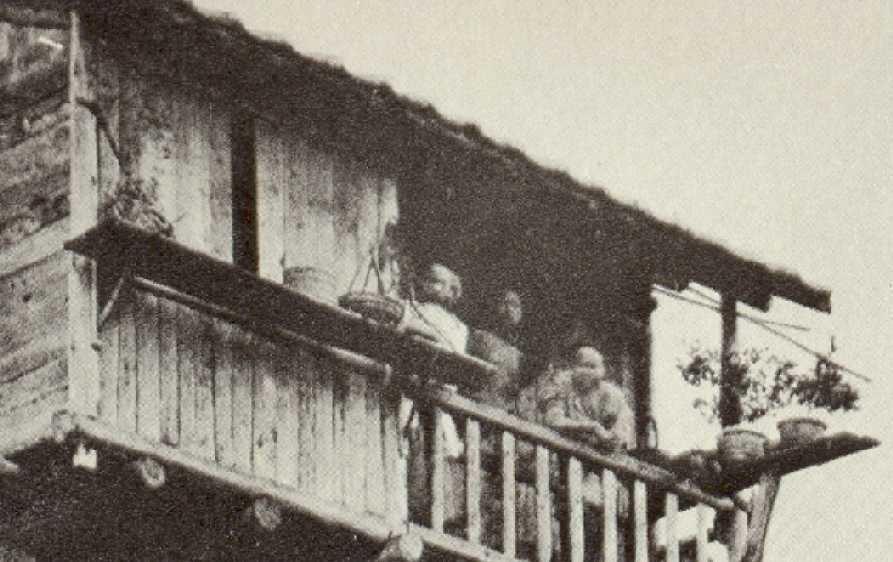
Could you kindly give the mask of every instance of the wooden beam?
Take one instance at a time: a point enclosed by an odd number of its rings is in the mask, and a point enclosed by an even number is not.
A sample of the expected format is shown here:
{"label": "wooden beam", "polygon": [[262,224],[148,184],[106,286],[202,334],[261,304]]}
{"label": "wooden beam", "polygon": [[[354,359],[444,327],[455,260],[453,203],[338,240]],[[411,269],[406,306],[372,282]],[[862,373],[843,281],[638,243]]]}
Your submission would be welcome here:
{"label": "wooden beam", "polygon": [[765,542],[768,528],[777,495],[779,491],[781,477],[776,473],[770,472],[762,475],[753,502],[754,508],[751,516],[744,562],[762,562]]}
{"label": "wooden beam", "polygon": [[416,562],[420,560],[424,549],[424,543],[417,534],[409,533],[390,538],[382,550],[371,562]]}
{"label": "wooden beam", "polygon": [[[76,101],[82,97],[90,98],[87,57],[80,18],[77,11],[70,10],[68,85],[70,138],[69,142],[70,172],[69,190],[70,210],[69,226],[71,236],[78,236],[96,225],[98,210],[99,163],[97,126],[94,115]],[[97,339],[96,309],[97,303],[96,269],[92,260],[81,256],[73,256],[68,279],[68,350],[69,398],[70,407],[86,414],[97,415],[100,395],[98,354],[92,345]]]}
{"label": "wooden beam", "polygon": [[376,542],[383,542],[396,533],[382,518],[371,514],[362,514],[349,511],[343,507],[307,494],[278,486],[272,482],[226,469],[212,462],[201,459],[173,447],[150,441],[132,432],[125,432],[112,425],[100,422],[90,417],[61,411],[56,417],[57,438],[65,440],[71,437],[80,438],[90,442],[114,448],[141,457],[147,456],[168,467],[173,467],[202,477],[224,488],[255,497],[266,497],[288,509],[324,524],[354,532]]}

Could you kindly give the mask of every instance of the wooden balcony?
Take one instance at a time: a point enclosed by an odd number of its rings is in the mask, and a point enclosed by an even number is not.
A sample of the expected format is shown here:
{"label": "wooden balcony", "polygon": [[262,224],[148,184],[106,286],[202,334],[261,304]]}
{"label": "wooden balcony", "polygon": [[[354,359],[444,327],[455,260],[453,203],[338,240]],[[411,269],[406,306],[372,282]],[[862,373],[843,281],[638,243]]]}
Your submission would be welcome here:
{"label": "wooden balcony", "polygon": [[[118,224],[105,224],[67,246],[98,261],[101,268],[123,274],[99,320],[100,371],[95,391],[96,415],[69,412],[57,416],[56,440],[77,447],[97,447],[102,455],[139,461],[150,459],[164,469],[190,475],[189,489],[211,485],[249,501],[266,501],[291,517],[356,535],[374,548],[396,535],[412,535],[424,542],[426,559],[618,561],[684,560],[677,531],[681,511],[696,510],[695,560],[707,561],[712,514],[730,523],[724,536],[732,560],[759,560],[765,527],[778,479],[783,473],[876,445],[875,441],[851,437],[779,453],[764,462],[699,483],[685,474],[620,453],[606,454],[444,388],[442,382],[464,385],[487,376],[493,367],[463,355],[452,354],[337,308],[320,303],[174,243]],[[399,422],[400,401],[411,397],[421,418],[420,441],[406,443]],[[459,460],[446,458],[441,436],[447,414],[463,428],[464,454]],[[732,499],[733,493],[757,482],[763,491],[749,505]],[[275,542],[286,545],[273,558],[295,556],[294,535],[280,530]],[[666,538],[657,546],[653,528],[660,519]]]}

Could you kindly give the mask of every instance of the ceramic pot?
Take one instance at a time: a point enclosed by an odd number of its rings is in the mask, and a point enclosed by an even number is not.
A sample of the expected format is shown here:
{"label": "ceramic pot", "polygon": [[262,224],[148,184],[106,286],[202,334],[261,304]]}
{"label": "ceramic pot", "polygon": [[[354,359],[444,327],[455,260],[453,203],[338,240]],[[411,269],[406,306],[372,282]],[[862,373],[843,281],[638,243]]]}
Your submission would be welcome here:
{"label": "ceramic pot", "polygon": [[765,448],[768,440],[766,436],[758,432],[740,428],[725,429],[718,440],[718,449],[720,461],[724,464],[731,464],[759,459],[765,454]]}
{"label": "ceramic pot", "polygon": [[337,304],[334,275],[329,270],[313,267],[292,267],[285,270],[283,275],[284,285],[295,291],[322,302],[335,305]]}
{"label": "ceramic pot", "polygon": [[807,417],[797,417],[779,421],[777,425],[780,435],[782,446],[791,446],[804,444],[814,440],[821,436],[827,428],[826,424],[819,420]]}

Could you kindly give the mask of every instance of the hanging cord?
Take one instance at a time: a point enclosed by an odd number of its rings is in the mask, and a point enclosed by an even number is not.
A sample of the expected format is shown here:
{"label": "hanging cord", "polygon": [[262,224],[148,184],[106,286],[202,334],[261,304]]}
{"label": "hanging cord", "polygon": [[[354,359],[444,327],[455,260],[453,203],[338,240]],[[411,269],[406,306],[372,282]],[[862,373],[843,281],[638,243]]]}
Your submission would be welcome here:
{"label": "hanging cord", "polygon": [[[790,343],[796,347],[818,359],[825,359],[832,365],[860,380],[871,383],[873,379],[854,370],[840,363],[830,360],[827,354],[824,354],[813,349],[775,328],[770,325],[770,322],[762,320],[752,316],[738,313],[738,316],[756,325],[766,331]],[[711,310],[718,311],[719,307],[693,299],[684,296],[675,291],[660,286],[654,285],[653,289],[660,293],[680,301]],[[710,298],[705,295],[698,293],[705,298]],[[771,324],[781,324],[772,322]],[[794,327],[792,324],[788,327]]]}

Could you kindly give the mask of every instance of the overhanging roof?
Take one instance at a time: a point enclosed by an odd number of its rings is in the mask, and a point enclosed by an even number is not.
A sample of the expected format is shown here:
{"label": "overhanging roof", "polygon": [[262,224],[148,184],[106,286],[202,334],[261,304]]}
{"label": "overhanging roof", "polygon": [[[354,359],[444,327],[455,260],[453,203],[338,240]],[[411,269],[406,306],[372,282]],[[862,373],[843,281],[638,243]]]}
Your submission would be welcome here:
{"label": "overhanging roof", "polygon": [[87,25],[102,35],[118,56],[146,59],[146,52],[162,62],[157,70],[178,77],[184,84],[201,83],[257,111],[285,112],[295,117],[310,140],[333,150],[346,151],[356,158],[375,161],[399,174],[401,169],[445,165],[457,158],[473,158],[477,166],[518,179],[519,196],[531,196],[530,190],[567,197],[600,214],[609,213],[627,238],[637,241],[629,259],[647,262],[656,282],[682,288],[693,280],[765,310],[773,295],[822,311],[830,311],[830,292],[806,283],[798,276],[737,255],[718,244],[655,217],[638,208],[613,199],[601,188],[582,184],[564,172],[541,166],[515,148],[497,143],[483,135],[476,126],[458,124],[443,117],[432,107],[396,94],[388,85],[357,78],[343,68],[302,55],[284,42],[256,37],[231,18],[203,15],[185,0],[34,0],[16,0],[23,5],[79,7]]}

